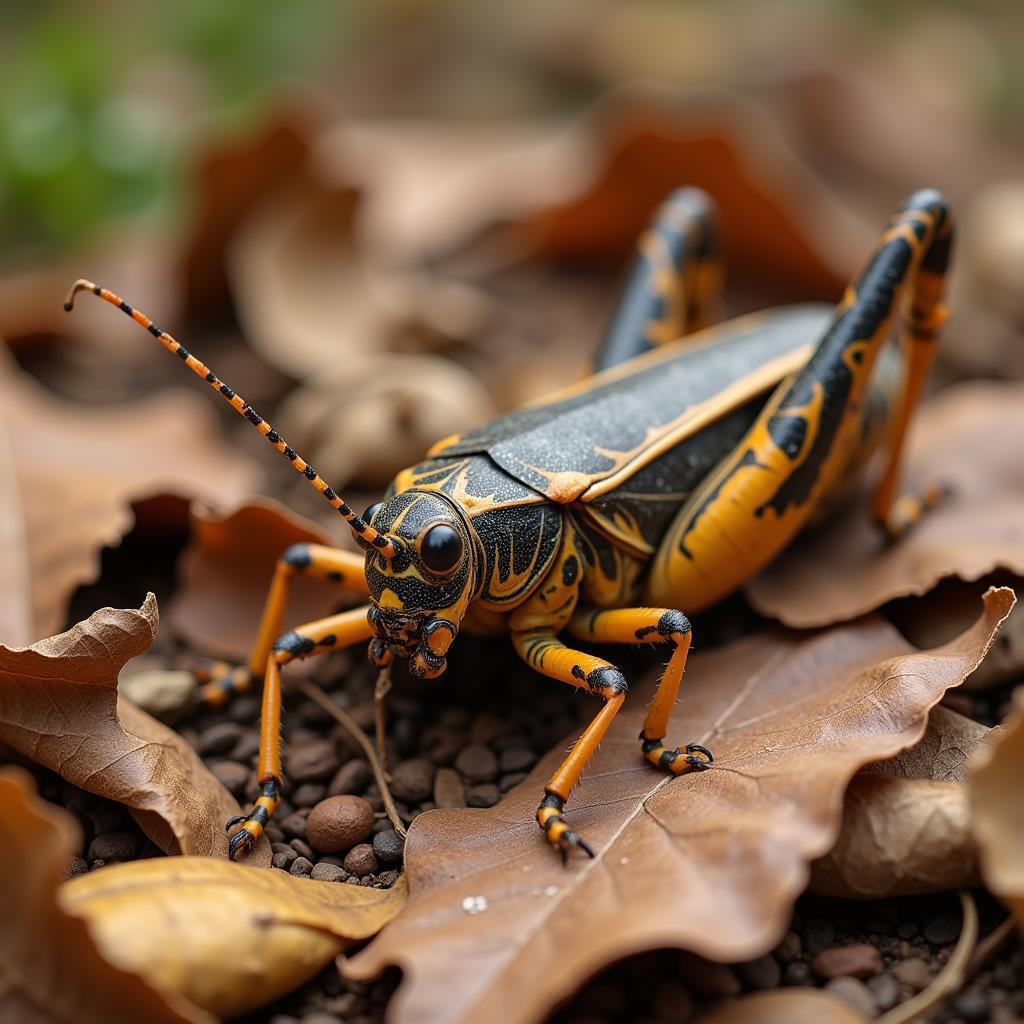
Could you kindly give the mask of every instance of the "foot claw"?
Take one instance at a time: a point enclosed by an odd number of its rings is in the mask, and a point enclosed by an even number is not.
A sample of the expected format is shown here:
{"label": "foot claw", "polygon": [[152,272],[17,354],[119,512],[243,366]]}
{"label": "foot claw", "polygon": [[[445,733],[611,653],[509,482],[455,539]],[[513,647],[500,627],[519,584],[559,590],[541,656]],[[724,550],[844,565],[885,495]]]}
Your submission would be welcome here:
{"label": "foot claw", "polygon": [[245,815],[238,815],[229,819],[225,826],[225,830],[228,830],[237,825],[247,820],[249,816]]}
{"label": "foot claw", "polygon": [[558,838],[556,842],[560,853],[563,865],[567,866],[570,853],[574,848],[578,848],[585,852],[590,858],[594,858],[595,854],[590,845],[571,829],[566,829]]}
{"label": "foot claw", "polygon": [[[710,750],[699,744],[688,744],[685,748],[685,753],[689,755],[693,755],[697,754],[702,755],[702,762],[701,767],[705,768],[711,765],[714,761],[714,757]],[[688,758],[691,764],[699,759],[694,758]]]}
{"label": "foot claw", "polygon": [[263,834],[263,824],[252,815],[234,817],[227,823],[227,829],[241,823],[239,830],[230,838],[228,854],[230,860],[234,861],[240,856],[247,856]]}

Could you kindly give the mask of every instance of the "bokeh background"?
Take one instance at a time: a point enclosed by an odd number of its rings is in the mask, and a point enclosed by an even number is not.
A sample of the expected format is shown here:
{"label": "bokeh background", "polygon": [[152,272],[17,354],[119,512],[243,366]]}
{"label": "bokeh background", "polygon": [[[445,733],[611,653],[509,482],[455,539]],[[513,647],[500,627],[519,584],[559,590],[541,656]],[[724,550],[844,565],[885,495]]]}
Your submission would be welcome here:
{"label": "bokeh background", "polygon": [[[395,471],[416,461],[431,443],[586,373],[638,231],[657,204],[675,185],[700,185],[719,201],[731,314],[791,300],[837,300],[902,196],[928,184],[949,194],[960,230],[952,290],[953,311],[933,386],[965,377],[1024,375],[1024,8],[1015,2],[934,2],[521,0],[515,4],[395,0],[361,3],[182,0],[169,6],[121,2],[7,3],[0,13],[0,329],[10,354],[0,362],[0,420],[14,456],[13,478],[35,510],[25,515],[34,576],[41,542],[71,518],[108,522],[93,540],[115,541],[132,521],[96,511],[97,496],[135,503],[158,490],[218,501],[269,493],[317,519],[330,515],[228,410],[221,409],[133,324],[88,298],[69,318],[60,307],[69,281],[85,275],[123,294],[210,363],[353,501],[374,500]],[[195,450],[229,444],[238,476],[204,490]],[[80,538],[42,559],[79,583],[92,572]],[[26,640],[59,623],[55,613],[20,626]],[[47,497],[59,486],[80,504],[58,510]],[[99,436],[128,439],[115,460]],[[95,435],[97,408],[116,418]],[[30,468],[23,434],[37,442]]]}

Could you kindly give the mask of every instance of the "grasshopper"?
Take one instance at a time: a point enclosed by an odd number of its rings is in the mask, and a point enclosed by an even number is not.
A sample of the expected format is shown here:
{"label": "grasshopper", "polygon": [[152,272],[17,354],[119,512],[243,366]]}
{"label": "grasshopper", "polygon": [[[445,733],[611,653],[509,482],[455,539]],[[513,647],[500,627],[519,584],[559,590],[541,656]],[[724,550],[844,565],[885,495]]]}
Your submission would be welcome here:
{"label": "grasshopper", "polygon": [[[543,675],[593,694],[604,703],[545,787],[536,815],[547,841],[566,860],[574,848],[595,855],[562,814],[570,793],[627,696],[627,682],[618,667],[579,648],[576,643],[659,644],[671,652],[640,734],[641,753],[653,766],[677,775],[708,769],[714,757],[703,745],[670,746],[665,739],[691,645],[689,612],[705,608],[732,592],[781,553],[802,528],[841,501],[876,449],[887,455],[870,511],[887,536],[895,540],[943,497],[941,486],[897,497],[900,458],[909,421],[920,398],[946,311],[942,297],[953,232],[946,203],[935,190],[918,191],[895,214],[866,265],[835,307],[807,304],[783,307],[715,324],[723,278],[712,201],[697,189],[681,189],[666,200],[639,241],[636,259],[598,357],[596,374],[536,404],[434,445],[423,462],[399,473],[382,500],[360,516],[248,403],[176,340],[114,293],[82,279],[73,285],[64,307],[70,310],[76,293],[86,289],[130,315],[243,415],[344,518],[364,554],[305,543],[287,549],[277,563],[250,661],[205,683],[203,694],[214,705],[263,678],[259,795],[250,813],[230,821],[232,859],[251,850],[277,807],[282,779],[280,741],[281,667],[291,661],[365,641],[375,666],[403,657],[417,677],[438,677],[459,631],[508,634],[522,659]],[[328,579],[369,600],[367,604],[281,633],[290,580],[298,573]]]}

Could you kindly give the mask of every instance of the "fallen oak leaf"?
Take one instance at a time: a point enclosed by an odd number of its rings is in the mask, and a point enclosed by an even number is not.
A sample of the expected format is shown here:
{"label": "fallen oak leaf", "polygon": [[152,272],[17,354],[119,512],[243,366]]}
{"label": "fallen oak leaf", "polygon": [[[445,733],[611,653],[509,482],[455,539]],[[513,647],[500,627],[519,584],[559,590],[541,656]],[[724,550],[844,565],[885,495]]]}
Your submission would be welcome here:
{"label": "fallen oak leaf", "polygon": [[1021,812],[1021,782],[1024,777],[1024,687],[1014,692],[1014,710],[994,742],[978,751],[971,765],[970,793],[971,797],[971,825],[980,850],[982,874],[989,889],[1011,907],[1020,929],[1024,932],[1024,816]]}
{"label": "fallen oak leaf", "polygon": [[923,405],[912,429],[905,461],[904,488],[910,490],[935,482],[949,483],[955,492],[896,544],[887,544],[868,514],[866,500],[848,501],[845,510],[819,529],[800,537],[772,565],[745,586],[745,594],[758,611],[797,628],[817,627],[851,619],[898,597],[926,594],[943,578],[955,576],[971,582],[1000,568],[1024,576],[1024,468],[1015,446],[998,440],[1024,435],[1024,383],[966,383],[949,388]]}
{"label": "fallen oak leaf", "polygon": [[[54,771],[75,785],[126,805],[149,836],[166,851],[227,857],[226,821],[240,812],[237,802],[204,765],[183,738],[125,700],[117,698],[117,675],[126,662],[150,647],[158,626],[156,601],[151,593],[139,610],[103,608],[68,631],[19,650],[0,646],[0,739],[25,756]],[[249,856],[253,864],[269,868],[270,846],[265,840]]]}
{"label": "fallen oak leaf", "polygon": [[20,646],[56,632],[64,622],[67,602],[76,587],[97,577],[101,547],[118,542],[132,527],[131,502],[159,494],[180,493],[218,504],[252,492],[262,476],[255,462],[219,442],[215,415],[204,395],[188,391],[165,391],[138,403],[107,408],[86,407],[55,399],[0,351],[0,429],[5,429],[13,459],[17,493],[0,491],[0,500],[7,508],[5,516],[20,515],[27,548],[30,594],[3,587],[0,602],[29,602],[27,610],[3,617],[8,622],[27,622],[28,635],[4,634],[0,641]]}
{"label": "fallen oak leaf", "polygon": [[193,857],[148,860],[116,865],[75,878],[60,889],[60,904],[64,911],[84,919],[98,948],[109,961],[124,970],[137,973],[165,995],[182,997],[222,1018],[251,1011],[305,982],[342,950],[373,935],[399,912],[407,898],[404,876],[389,890],[296,878],[281,871],[261,871],[243,864]]}
{"label": "fallen oak leaf", "polygon": [[968,888],[978,883],[977,853],[969,825],[968,792],[966,784],[968,759],[985,741],[992,730],[939,704],[931,710],[927,731],[917,744],[888,760],[866,766],[854,777],[845,793],[841,831],[833,848],[812,865],[810,888],[819,894],[848,899],[876,899]]}
{"label": "fallen oak leaf", "polygon": [[0,1020],[20,1024],[51,1024],[56,1021],[89,1024],[213,1024],[210,1016],[176,999],[166,999],[141,978],[110,963],[100,954],[86,924],[62,908],[56,895],[68,860],[80,845],[77,825],[70,814],[45,802],[35,794],[31,777],[21,769],[7,768],[0,772],[0,904],[4,909],[4,927],[0,929]]}
{"label": "fallen oak leaf", "polygon": [[493,810],[427,811],[411,827],[405,848],[411,898],[404,914],[343,969],[356,980],[375,976],[388,964],[400,966],[406,978],[393,1000],[393,1020],[399,1024],[450,1024],[483,1018],[496,1024],[520,1024],[537,1019],[587,977],[615,958],[653,948],[678,945],[714,960],[739,960],[761,955],[780,937],[807,876],[807,863],[831,847],[839,830],[843,790],[856,770],[869,761],[890,757],[921,739],[930,707],[979,664],[1015,599],[1008,589],[987,592],[982,617],[960,637],[936,651],[914,652],[887,623],[865,620],[812,637],[773,630],[694,657],[676,727],[715,751],[715,769],[675,780],[640,763],[636,741],[653,681],[633,694],[607,734],[567,809],[571,821],[597,852],[593,860],[576,859],[563,870],[537,829],[532,816],[544,782],[564,753],[556,749]]}

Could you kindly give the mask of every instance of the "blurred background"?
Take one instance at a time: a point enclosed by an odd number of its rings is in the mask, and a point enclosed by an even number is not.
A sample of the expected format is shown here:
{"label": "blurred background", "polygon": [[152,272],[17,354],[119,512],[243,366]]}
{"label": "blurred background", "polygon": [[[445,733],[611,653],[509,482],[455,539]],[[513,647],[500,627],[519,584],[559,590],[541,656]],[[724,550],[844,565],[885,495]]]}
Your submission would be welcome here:
{"label": "blurred background", "polygon": [[[202,389],[134,326],[100,303],[84,301],[70,318],[60,309],[65,289],[79,275],[107,284],[171,331],[260,409],[334,484],[370,498],[435,440],[563,384],[583,373],[613,304],[616,284],[646,218],[671,188],[688,183],[706,188],[720,204],[731,314],[798,299],[837,300],[901,198],[926,184],[947,192],[959,227],[950,324],[935,385],[968,376],[1024,376],[1024,7],[1011,1],[959,3],[814,0],[697,2],[665,0],[519,0],[517,4],[400,0],[359,3],[182,0],[169,6],[122,2],[30,3],[7,0],[0,9],[0,329],[11,355],[0,360],[0,420],[14,453],[7,484],[33,495],[78,475],[83,493],[102,484],[130,502],[158,488],[213,499],[193,478],[152,479],[179,434],[231,446],[240,475],[231,497],[268,492],[317,517],[323,511],[239,422],[183,397],[129,417],[144,395]],[[125,410],[107,433],[124,441],[118,458],[62,453],[61,436],[93,437],[98,407]],[[72,417],[29,472],[17,442],[57,413]],[[145,439],[125,424],[147,419]]]}

